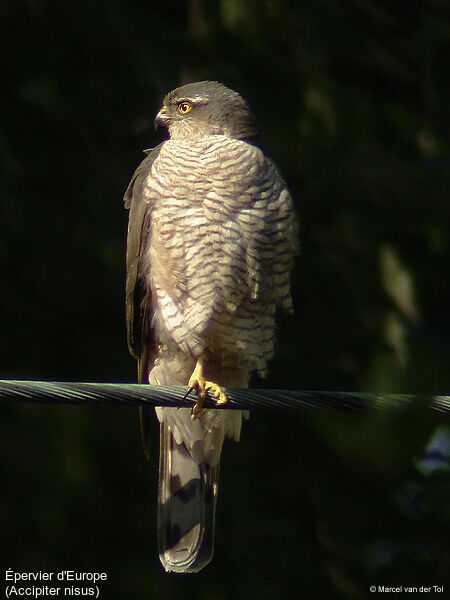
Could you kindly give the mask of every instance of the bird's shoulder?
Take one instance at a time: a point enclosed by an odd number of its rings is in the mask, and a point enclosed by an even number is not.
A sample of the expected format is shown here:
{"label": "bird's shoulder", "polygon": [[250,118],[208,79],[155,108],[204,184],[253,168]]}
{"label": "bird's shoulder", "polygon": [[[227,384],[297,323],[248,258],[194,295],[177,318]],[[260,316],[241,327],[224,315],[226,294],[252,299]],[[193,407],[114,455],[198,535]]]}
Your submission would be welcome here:
{"label": "bird's shoulder", "polygon": [[224,196],[246,194],[249,190],[256,196],[259,190],[266,190],[266,197],[277,195],[286,186],[278,169],[271,159],[267,157],[261,148],[245,140],[215,134],[190,140],[178,139],[168,139],[154,148],[147,151],[147,155],[136,170],[125,193],[124,201],[126,208],[132,208],[132,213],[143,215],[152,208],[154,199],[164,196],[167,190],[177,190],[184,198],[189,196],[185,190],[195,184],[195,190],[205,197],[211,189]]}
{"label": "bird's shoulder", "polygon": [[166,142],[163,142],[155,147],[144,150],[145,157],[138,166],[135,171],[125,192],[123,200],[126,209],[130,209],[132,203],[133,197],[140,195],[141,194],[135,193],[140,191],[144,180],[150,171],[153,164],[158,157],[163,147]]}

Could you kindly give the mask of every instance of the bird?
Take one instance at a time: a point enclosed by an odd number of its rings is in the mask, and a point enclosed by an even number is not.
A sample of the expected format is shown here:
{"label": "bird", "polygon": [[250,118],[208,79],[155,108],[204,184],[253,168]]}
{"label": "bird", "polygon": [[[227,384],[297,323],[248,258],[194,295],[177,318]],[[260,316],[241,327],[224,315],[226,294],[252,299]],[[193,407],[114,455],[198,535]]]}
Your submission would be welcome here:
{"label": "bird", "polygon": [[[239,441],[242,420],[249,413],[238,410],[226,410],[227,387],[246,388],[253,372],[265,377],[275,344],[275,317],[277,306],[292,313],[291,273],[298,248],[298,222],[291,195],[277,167],[260,147],[258,125],[247,103],[239,93],[216,81],[198,81],[181,86],[166,94],[154,124],[168,129],[168,138],[148,151],[132,177],[124,196],[125,208],[129,210],[126,263],[126,305],[127,339],[130,352],[137,360],[138,382],[156,385],[183,385],[196,394],[192,408],[156,407],[160,430],[157,539],[160,560],[166,572],[185,573],[198,572],[212,560],[214,545],[214,529],[221,449],[226,436]],[[141,409],[141,432],[148,453],[149,410]],[[202,408],[206,393],[225,410]]]}

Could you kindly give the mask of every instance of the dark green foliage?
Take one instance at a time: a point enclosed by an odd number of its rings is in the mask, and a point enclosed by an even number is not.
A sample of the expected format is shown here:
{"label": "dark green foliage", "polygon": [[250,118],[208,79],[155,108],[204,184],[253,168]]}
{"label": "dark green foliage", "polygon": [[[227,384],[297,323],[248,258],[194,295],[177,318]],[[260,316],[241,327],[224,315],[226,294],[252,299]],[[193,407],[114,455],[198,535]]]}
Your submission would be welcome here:
{"label": "dark green foliage", "polygon": [[[120,200],[142,152],[162,140],[151,125],[164,93],[187,80],[217,79],[243,93],[258,118],[265,148],[277,161],[294,194],[301,219],[302,251],[294,277],[295,317],[281,317],[278,350],[268,381],[254,381],[258,386],[401,392],[444,392],[449,389],[450,337],[449,231],[450,227],[449,18],[441,1],[403,3],[323,0],[315,2],[236,0],[151,3],[137,0],[4,0],[0,9],[2,72],[0,147],[2,198],[0,205],[0,262],[2,271],[0,358],[2,378],[134,381],[136,368],[126,349],[124,318],[124,260],[127,215]],[[2,406],[0,442],[3,493],[0,502],[3,570],[105,570],[109,576],[102,598],[192,598],[217,600],[246,597],[365,598],[371,585],[449,585],[449,471],[424,472],[418,462],[439,421],[419,406],[405,412],[375,413],[362,417],[252,415],[239,445],[228,443],[224,453],[214,562],[197,576],[165,576],[157,560],[155,536],[157,428],[149,469],[141,450],[135,409],[14,406]]]}

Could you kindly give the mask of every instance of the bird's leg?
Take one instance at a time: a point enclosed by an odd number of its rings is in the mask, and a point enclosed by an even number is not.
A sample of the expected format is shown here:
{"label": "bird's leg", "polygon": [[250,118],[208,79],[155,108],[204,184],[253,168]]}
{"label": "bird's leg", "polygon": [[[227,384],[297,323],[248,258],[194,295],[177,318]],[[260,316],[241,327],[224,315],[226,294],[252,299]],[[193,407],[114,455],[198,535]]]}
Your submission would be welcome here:
{"label": "bird's leg", "polygon": [[192,410],[191,416],[192,420],[198,419],[202,409],[204,399],[207,391],[211,391],[217,404],[219,405],[224,404],[228,401],[226,394],[222,387],[216,383],[211,381],[207,381],[204,376],[204,367],[202,358],[198,358],[196,365],[188,383],[188,394],[193,390],[195,390],[197,395],[197,400]]}

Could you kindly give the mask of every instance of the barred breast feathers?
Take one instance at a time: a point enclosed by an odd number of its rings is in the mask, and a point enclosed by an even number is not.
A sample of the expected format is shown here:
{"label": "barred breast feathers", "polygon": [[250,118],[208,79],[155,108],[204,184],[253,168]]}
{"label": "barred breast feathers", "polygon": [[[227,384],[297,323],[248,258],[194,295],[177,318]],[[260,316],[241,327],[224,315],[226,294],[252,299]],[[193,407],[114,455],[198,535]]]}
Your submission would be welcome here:
{"label": "barred breast feathers", "polygon": [[168,140],[162,146],[145,179],[143,187],[151,207],[152,230],[147,251],[152,289],[157,299],[156,320],[179,345],[201,353],[204,342],[204,334],[214,316],[223,312],[233,315],[247,301],[263,307],[268,314],[274,313],[275,303],[290,311],[291,305],[289,274],[296,251],[296,227],[291,197],[275,165],[256,147],[242,141],[222,136],[210,136],[189,142]]}

